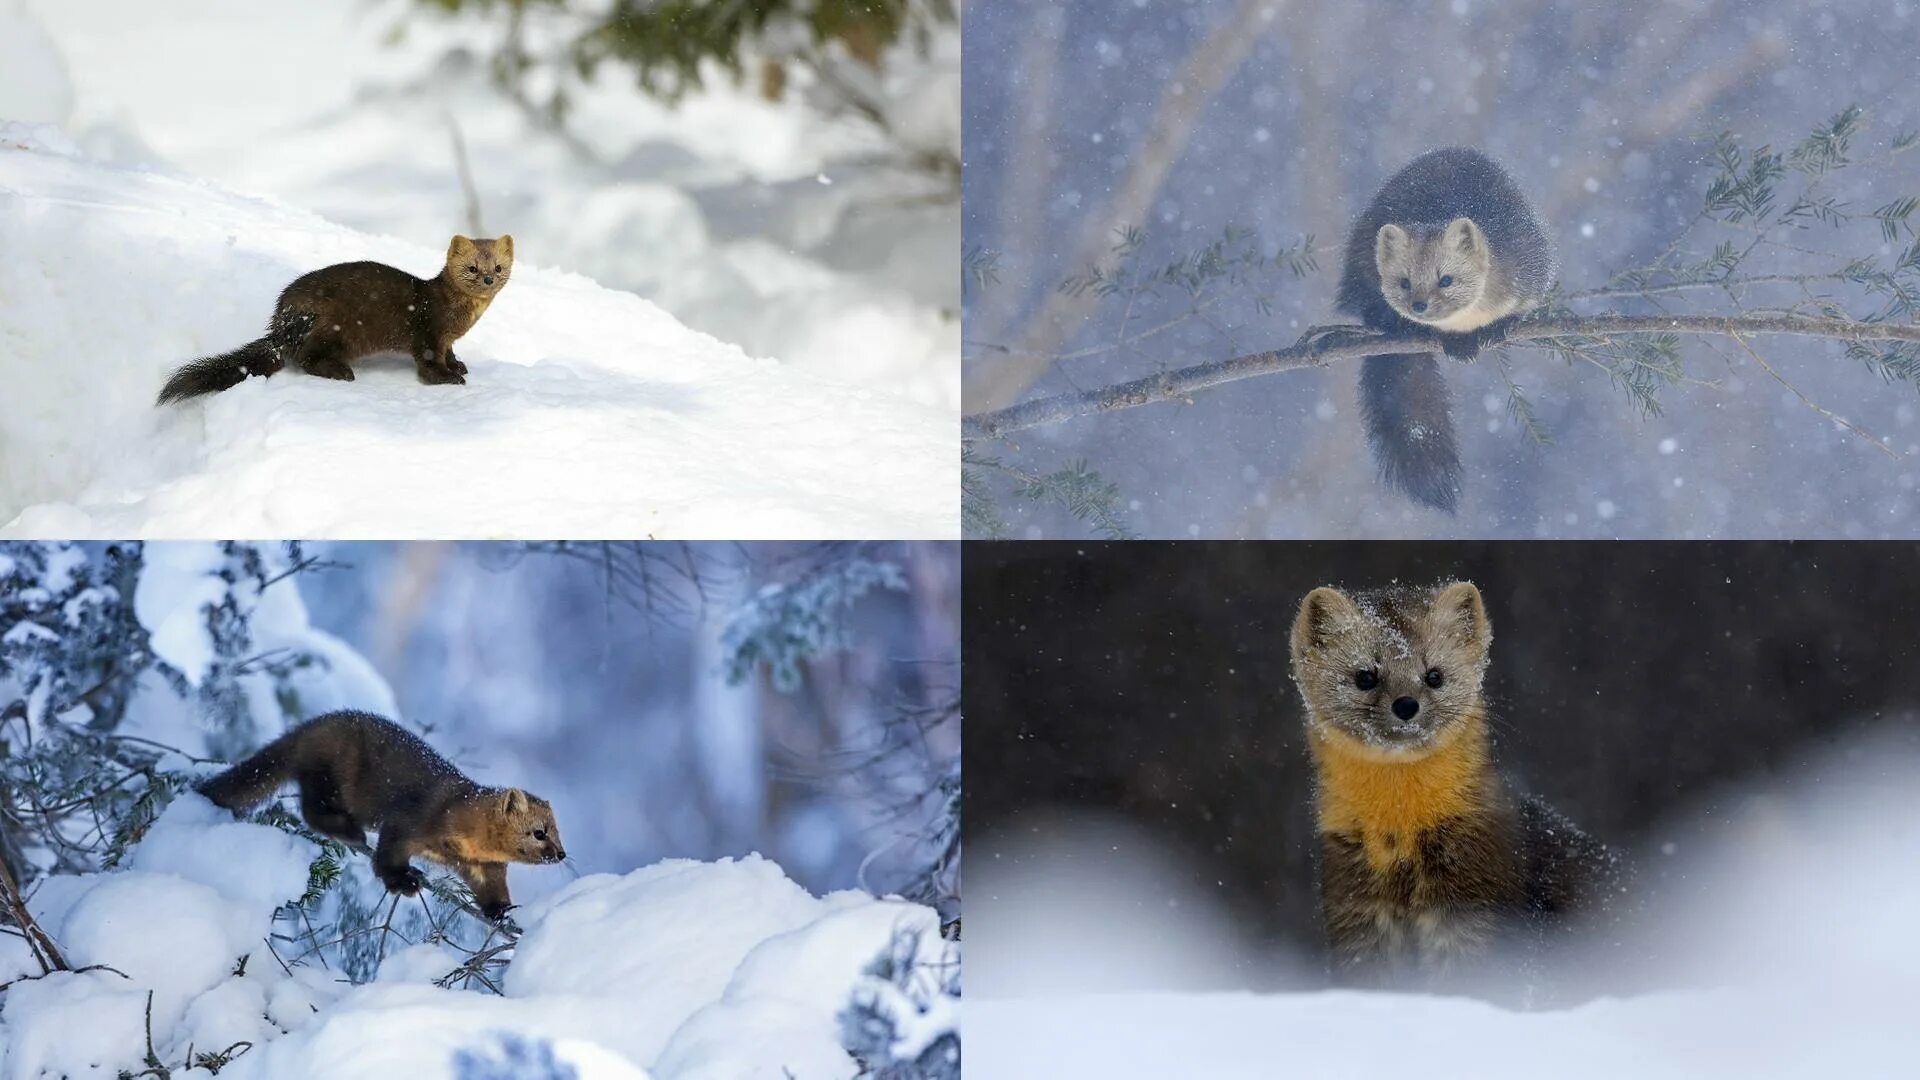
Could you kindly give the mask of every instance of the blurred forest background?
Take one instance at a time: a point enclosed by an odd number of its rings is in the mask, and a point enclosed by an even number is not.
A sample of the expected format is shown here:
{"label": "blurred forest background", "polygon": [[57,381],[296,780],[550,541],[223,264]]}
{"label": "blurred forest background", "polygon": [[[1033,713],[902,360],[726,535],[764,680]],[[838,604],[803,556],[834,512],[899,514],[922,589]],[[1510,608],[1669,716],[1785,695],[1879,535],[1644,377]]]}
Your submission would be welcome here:
{"label": "blurred forest background", "polygon": [[[965,14],[965,409],[969,413],[1293,343],[1308,326],[1344,321],[1331,309],[1341,246],[1354,215],[1391,172],[1432,146],[1475,144],[1505,163],[1534,201],[1559,249],[1566,291],[1679,283],[1674,291],[1569,299],[1575,312],[1724,312],[1797,306],[1912,321],[1920,283],[1912,210],[1920,198],[1920,107],[1909,92],[1920,6],[1727,0],[1409,4],[1258,0],[1141,4],[1067,0],[976,5]],[[971,476],[1000,520],[971,519],[969,535],[1064,536],[1123,531],[1154,537],[1910,537],[1920,532],[1920,358],[1910,350],[1869,355],[1817,337],[1722,338],[1682,337],[1678,361],[1611,371],[1529,347],[1445,367],[1467,473],[1459,518],[1416,509],[1377,484],[1357,416],[1354,362],[1245,380],[1168,403],[1085,417],[977,444]],[[1753,178],[1755,158],[1782,155],[1766,206],[1702,211],[1710,183],[1727,173],[1719,137],[1730,131],[1739,182]],[[1728,288],[1696,286],[1725,275],[1802,278]],[[1840,139],[1812,139],[1852,105],[1862,110]],[[1612,280],[1665,257],[1661,273]],[[1652,410],[1632,381],[1658,393]]]}
{"label": "blurred forest background", "polygon": [[514,234],[523,263],[569,269],[653,300],[685,323],[759,355],[943,408],[958,408],[959,21],[955,0],[710,3],[703,0],[357,0],[335,3],[198,0],[189,10],[131,0],[0,0],[0,119],[59,125],[93,160],[186,174],[311,210],[342,225],[437,246],[451,233]]}
{"label": "blurred forest background", "polygon": [[[20,878],[97,868],[195,773],[190,759],[234,760],[296,722],[335,707],[369,708],[397,718],[480,782],[524,787],[553,801],[575,873],[623,872],[670,857],[705,859],[762,852],[813,892],[852,887],[917,894],[952,917],[958,909],[958,553],[956,544],[326,543],[12,544],[0,552],[0,850]],[[561,888],[568,873],[518,874],[517,903]]]}
{"label": "blurred forest background", "polygon": [[[1783,827],[1776,789],[1789,776],[1837,793],[1868,782],[1887,759],[1868,744],[1920,752],[1920,546],[1909,544],[1286,543],[1053,543],[966,544],[963,656],[968,714],[965,809],[981,897],[971,914],[978,942],[1000,941],[996,905],[1042,904],[1048,897],[1027,892],[1076,872],[1066,858],[1021,866],[1032,842],[1075,837],[1073,822],[1123,822],[1140,830],[1111,856],[1126,872],[1168,860],[1161,880],[1112,898],[1117,910],[1158,911],[1199,926],[1203,904],[1174,908],[1179,897],[1210,899],[1252,946],[1231,960],[1252,984],[1271,978],[1279,955],[1314,958],[1320,948],[1303,709],[1288,672],[1288,635],[1301,598],[1313,587],[1472,579],[1482,588],[1495,636],[1488,677],[1498,763],[1590,832],[1627,852],[1647,897],[1682,888],[1710,848],[1684,822],[1705,821],[1705,838],[1742,846]],[[971,965],[987,979],[999,953],[976,951]],[[1086,849],[1079,870],[1101,880]]]}

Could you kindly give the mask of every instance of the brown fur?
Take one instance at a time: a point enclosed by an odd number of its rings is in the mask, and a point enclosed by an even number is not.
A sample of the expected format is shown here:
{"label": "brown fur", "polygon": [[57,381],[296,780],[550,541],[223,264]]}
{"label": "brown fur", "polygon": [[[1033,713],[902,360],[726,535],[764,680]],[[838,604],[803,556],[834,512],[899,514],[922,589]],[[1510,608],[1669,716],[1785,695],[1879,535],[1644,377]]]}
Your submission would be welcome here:
{"label": "brown fur", "polygon": [[379,262],[351,262],[326,267],[296,278],[279,296],[267,336],[234,352],[190,363],[174,373],[159,397],[162,404],[228,388],[250,375],[270,376],[291,362],[310,375],[349,381],[355,377],[351,365],[370,356],[399,352],[412,358],[422,384],[463,384],[468,368],[453,353],[452,344],[470,330],[505,285],[513,269],[513,238],[479,239],[454,236],[440,274],[427,280]]}
{"label": "brown fur", "polygon": [[484,915],[496,919],[511,906],[504,864],[556,862],[566,857],[550,804],[517,788],[488,788],[471,781],[418,737],[383,718],[362,712],[343,711],[325,714],[301,724],[245,760],[200,785],[200,791],[218,805],[241,813],[290,780],[298,784],[303,818],[313,830],[364,849],[368,827],[379,831],[374,867],[390,891],[413,896],[426,880],[409,862],[416,854],[452,868],[469,885]]}
{"label": "brown fur", "polygon": [[[1494,768],[1482,684],[1492,636],[1480,592],[1468,582],[1424,588],[1398,587],[1353,595],[1317,588],[1304,599],[1292,633],[1293,674],[1307,707],[1308,740],[1316,769],[1315,810],[1320,841],[1322,913],[1337,972],[1346,980],[1385,985],[1414,978],[1429,985],[1463,975],[1506,930],[1535,916],[1556,914],[1576,905],[1585,888],[1578,862],[1605,859],[1604,850],[1544,806],[1516,798]],[[1396,713],[1395,702],[1418,704],[1410,718]],[[1367,672],[1375,684],[1363,689],[1356,679]]]}

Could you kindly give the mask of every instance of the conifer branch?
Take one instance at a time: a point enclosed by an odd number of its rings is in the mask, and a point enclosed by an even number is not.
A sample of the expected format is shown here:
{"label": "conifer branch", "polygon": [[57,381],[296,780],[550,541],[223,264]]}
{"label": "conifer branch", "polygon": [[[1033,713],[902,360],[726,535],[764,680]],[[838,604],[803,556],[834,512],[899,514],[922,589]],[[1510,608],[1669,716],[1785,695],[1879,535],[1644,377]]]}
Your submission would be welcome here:
{"label": "conifer branch", "polygon": [[[1436,339],[1420,334],[1379,335],[1361,326],[1315,328],[1292,346],[1184,367],[1100,388],[1054,395],[964,418],[963,438],[997,437],[1074,418],[1162,402],[1183,400],[1196,392],[1245,378],[1329,365],[1337,361],[1375,355],[1440,351]],[[1512,344],[1622,335],[1710,334],[1732,336],[1777,334],[1822,337],[1853,342],[1894,340],[1920,343],[1920,324],[1781,314],[1727,316],[1704,314],[1608,314],[1585,316],[1560,315],[1526,320],[1514,326],[1505,339]]]}

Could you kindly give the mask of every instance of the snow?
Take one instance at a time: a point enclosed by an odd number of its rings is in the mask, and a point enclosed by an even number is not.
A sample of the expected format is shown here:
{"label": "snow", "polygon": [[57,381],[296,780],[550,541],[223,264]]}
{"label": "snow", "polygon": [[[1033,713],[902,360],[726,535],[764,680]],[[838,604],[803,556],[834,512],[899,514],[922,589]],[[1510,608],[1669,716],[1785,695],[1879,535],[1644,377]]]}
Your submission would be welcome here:
{"label": "snow", "polygon": [[[505,997],[430,986],[458,960],[436,944],[421,944],[393,953],[374,984],[348,988],[310,965],[282,963],[267,951],[267,934],[276,907],[304,892],[313,845],[267,826],[240,823],[190,793],[168,807],[122,869],[100,874],[50,876],[33,899],[34,914],[76,965],[109,964],[119,972],[62,973],[17,984],[7,991],[0,1015],[0,1079],[15,1080],[138,1067],[146,1051],[148,991],[155,1052],[164,1062],[249,1041],[220,1075],[241,1080],[314,1080],[382,1075],[453,1077],[457,1059],[505,1060],[533,1045],[585,1077],[726,1080],[793,1075],[819,1080],[854,1077],[858,1068],[837,1041],[836,1015],[897,930],[921,930],[926,963],[954,962],[927,907],[848,892],[815,898],[789,881],[776,864],[757,856],[707,863],[674,859],[622,875],[594,875],[516,913],[526,929],[507,973]],[[0,952],[8,969],[26,965]]]}
{"label": "snow", "polygon": [[[389,717],[401,715],[392,689],[367,658],[332,634],[313,626],[298,587],[288,578],[262,590],[250,577],[228,583],[229,560],[219,544],[149,543],[142,548],[143,569],[134,591],[133,608],[156,654],[196,687],[215,663],[227,664],[249,702],[253,718],[286,717],[285,727],[298,719],[337,709],[358,709]],[[279,675],[264,665],[238,665],[246,657],[219,657],[208,625],[208,609],[230,599],[247,617],[252,654],[313,658]],[[153,708],[133,711],[127,731],[172,746],[225,749],[208,744],[207,720],[184,708],[156,701]],[[288,570],[286,551],[274,544],[257,548],[268,575]],[[62,555],[63,562],[85,557],[76,549]]]}
{"label": "snow", "polygon": [[[1024,903],[1004,910],[992,903],[975,912],[974,994],[967,1015],[969,1073],[1079,1078],[1203,1076],[1228,1080],[1286,1074],[1318,1077],[1467,1076],[1495,1080],[1740,1077],[1746,1080],[1907,1075],[1920,1044],[1910,1013],[1920,956],[1906,899],[1919,890],[1920,819],[1912,814],[1912,793],[1920,767],[1909,743],[1894,741],[1841,751],[1856,779],[1846,791],[1810,782],[1756,796],[1761,811],[1740,830],[1710,819],[1678,826],[1672,845],[1712,849],[1684,879],[1673,881],[1638,930],[1568,966],[1570,975],[1593,992],[1572,1008],[1522,1013],[1470,998],[1335,990],[1259,994],[1229,990],[1260,951],[1219,922],[1207,897],[1177,891],[1178,876],[1155,879],[1139,838],[1093,832],[1067,849],[1035,847],[1052,867],[1017,889],[1002,879],[995,890],[1025,895]],[[1076,918],[1100,923],[1063,941],[1047,932]],[[1156,951],[1163,936],[1195,938],[1176,954]],[[1212,956],[1213,972],[1196,971],[1193,954]],[[1125,898],[1102,897],[1121,879],[1130,885]]]}
{"label": "snow", "polygon": [[364,257],[434,273],[442,250],[354,232],[308,214],[199,183],[24,150],[0,148],[0,230],[9,236],[9,257],[0,268],[0,378],[10,387],[0,442],[0,534],[73,537],[214,536],[716,536],[921,537],[957,532],[955,428],[949,416],[884,393],[804,374],[690,331],[650,303],[572,275],[525,264],[459,349],[472,371],[467,387],[423,387],[404,363],[364,363],[351,384],[282,373],[179,408],[155,409],[151,399],[172,366],[258,337],[280,286],[310,268]]}
{"label": "snow", "polygon": [[[584,878],[544,902],[529,917],[538,923],[523,935],[503,989],[510,999],[559,994],[576,996],[579,1011],[598,1011],[620,1033],[619,1046],[636,1059],[649,1061],[699,1006],[722,995],[733,972],[757,943],[805,924],[817,915],[819,904],[766,859],[751,858],[707,864],[671,859],[621,877],[606,874]],[[604,949],[607,941],[624,942],[622,950]],[[687,928],[705,924],[705,932],[690,936]]]}

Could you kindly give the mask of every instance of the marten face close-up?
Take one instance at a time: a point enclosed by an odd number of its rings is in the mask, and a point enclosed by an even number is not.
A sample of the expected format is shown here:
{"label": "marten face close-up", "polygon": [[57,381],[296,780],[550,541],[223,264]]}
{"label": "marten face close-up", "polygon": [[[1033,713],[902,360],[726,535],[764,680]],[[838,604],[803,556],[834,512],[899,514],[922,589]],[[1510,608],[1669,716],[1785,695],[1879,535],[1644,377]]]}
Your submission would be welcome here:
{"label": "marten face close-up", "polygon": [[1397,587],[1348,595],[1330,587],[1316,588],[1304,599],[1292,633],[1293,675],[1308,708],[1309,728],[1373,758],[1414,760],[1448,743],[1463,721],[1480,715],[1482,683],[1491,634],[1480,593],[1471,583],[1452,583],[1423,588]]}
{"label": "marten face close-up", "polygon": [[446,265],[446,275],[456,287],[469,295],[490,298],[504,287],[511,272],[513,261],[513,237],[504,235],[496,239],[472,239],[455,235],[449,247]]}
{"label": "marten face close-up", "polygon": [[506,844],[514,853],[515,860],[526,863],[550,863],[565,860],[566,854],[550,802],[516,788],[509,789],[502,796],[506,823],[511,831]]}
{"label": "marten face close-up", "polygon": [[1376,238],[1376,262],[1385,299],[1394,310],[1407,319],[1440,329],[1460,331],[1474,329],[1482,320],[1472,319],[1473,325],[1453,324],[1478,306],[1486,285],[1491,259],[1485,236],[1474,222],[1462,216],[1442,228],[1405,228],[1391,223],[1381,226]]}

